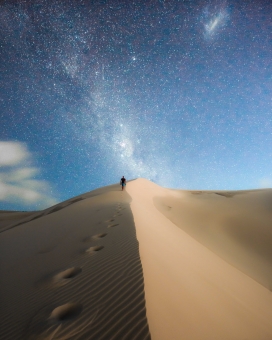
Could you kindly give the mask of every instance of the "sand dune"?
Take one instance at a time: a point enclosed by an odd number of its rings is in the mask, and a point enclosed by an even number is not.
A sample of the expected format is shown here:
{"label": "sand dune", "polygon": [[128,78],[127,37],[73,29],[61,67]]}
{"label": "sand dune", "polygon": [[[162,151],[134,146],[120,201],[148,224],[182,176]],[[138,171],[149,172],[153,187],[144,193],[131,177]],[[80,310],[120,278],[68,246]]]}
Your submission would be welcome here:
{"label": "sand dune", "polygon": [[6,229],[6,227],[12,224],[14,224],[17,222],[15,221],[20,221],[29,217],[35,214],[35,212],[27,212],[9,211],[0,211],[0,231]]}
{"label": "sand dune", "polygon": [[272,250],[271,206],[272,190],[232,191],[187,191],[166,189],[144,179],[138,179],[128,183],[126,192],[122,192],[119,185],[108,186],[71,199],[39,212],[0,212],[0,266],[1,272],[0,339],[112,339],[199,340],[272,340]]}
{"label": "sand dune", "polygon": [[1,297],[0,316],[1,323],[0,332],[0,339],[150,339],[146,315],[142,269],[139,254],[132,214],[129,206],[130,198],[128,194],[120,191],[119,184],[100,189],[62,203],[54,207],[29,215],[5,228],[0,234]]}
{"label": "sand dune", "polygon": [[[129,183],[128,192],[132,198],[131,205],[135,222],[144,274],[147,315],[152,339],[193,339],[222,340],[246,339],[265,340],[272,339],[272,296],[268,287],[271,283],[271,273],[272,265],[270,251],[272,243],[270,230],[271,218],[271,190],[246,192],[227,192],[211,193],[193,192],[164,189],[144,179],[140,179]],[[264,250],[261,246],[265,238]]]}
{"label": "sand dune", "polygon": [[200,192],[196,196],[194,192],[174,191],[175,196],[170,194],[164,197],[154,197],[153,201],[158,210],[176,225],[229,263],[272,291],[272,211],[271,207],[272,199],[272,190],[256,190],[244,192]]}

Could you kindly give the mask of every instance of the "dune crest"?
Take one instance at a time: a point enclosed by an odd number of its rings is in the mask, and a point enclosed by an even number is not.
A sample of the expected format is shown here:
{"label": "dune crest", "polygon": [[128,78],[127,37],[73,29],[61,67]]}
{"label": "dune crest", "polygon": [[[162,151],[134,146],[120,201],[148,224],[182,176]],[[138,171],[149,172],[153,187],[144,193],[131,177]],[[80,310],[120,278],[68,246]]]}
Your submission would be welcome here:
{"label": "dune crest", "polygon": [[0,263],[1,271],[0,338],[9,340],[20,339],[107,339],[200,340],[272,340],[271,312],[272,308],[271,239],[270,224],[272,219],[270,207],[272,199],[271,190],[235,191],[188,191],[165,189],[143,178],[128,182],[126,191],[122,192],[119,185],[108,186],[76,197],[39,212],[0,212]]}
{"label": "dune crest", "polygon": [[[258,241],[252,240],[252,248],[245,246],[251,243],[243,239],[246,235],[250,238],[258,237],[257,232],[259,227],[264,233],[269,231],[268,223],[271,215],[269,208],[270,193],[261,191],[249,193],[221,192],[211,193],[181,191],[166,189],[144,179],[137,179],[127,185],[127,190],[132,198],[131,206],[134,217],[144,275],[147,316],[152,339],[159,340],[174,339],[203,340],[233,340],[237,339],[260,340],[272,339],[271,313],[272,309],[272,295],[266,284],[270,284],[270,276],[271,260],[268,248],[260,257],[257,251],[259,247]],[[230,231],[226,219],[230,215],[230,225],[236,221],[239,225],[245,218],[244,229],[248,225],[249,230],[239,230],[235,236],[235,228]],[[264,214],[250,223],[249,207],[253,207],[252,214],[260,210]],[[232,246],[235,251],[233,257],[228,253],[226,248],[222,250],[223,245]],[[261,270],[256,272],[254,260],[263,266]],[[237,252],[244,255],[244,262],[236,258]],[[231,212],[230,205],[236,203],[235,215]],[[262,201],[262,194],[269,195]],[[229,259],[223,259],[224,254],[228,255]],[[251,257],[252,269],[248,264]],[[259,220],[258,228],[254,225]],[[271,244],[269,240],[264,245]]]}

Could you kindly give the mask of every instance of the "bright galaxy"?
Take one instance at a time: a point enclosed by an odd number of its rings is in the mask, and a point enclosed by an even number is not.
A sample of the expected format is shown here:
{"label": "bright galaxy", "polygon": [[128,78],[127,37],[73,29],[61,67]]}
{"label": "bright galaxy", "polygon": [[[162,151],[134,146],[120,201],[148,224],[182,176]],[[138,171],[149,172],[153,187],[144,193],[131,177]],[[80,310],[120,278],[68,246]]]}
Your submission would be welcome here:
{"label": "bright galaxy", "polygon": [[162,186],[173,188],[199,190],[226,189],[231,190],[272,187],[272,48],[271,33],[272,2],[268,0],[249,1],[239,0],[137,1],[5,0],[0,3],[0,210],[31,210],[42,209],[64,200],[99,187],[119,182],[122,175],[129,179],[144,177]]}

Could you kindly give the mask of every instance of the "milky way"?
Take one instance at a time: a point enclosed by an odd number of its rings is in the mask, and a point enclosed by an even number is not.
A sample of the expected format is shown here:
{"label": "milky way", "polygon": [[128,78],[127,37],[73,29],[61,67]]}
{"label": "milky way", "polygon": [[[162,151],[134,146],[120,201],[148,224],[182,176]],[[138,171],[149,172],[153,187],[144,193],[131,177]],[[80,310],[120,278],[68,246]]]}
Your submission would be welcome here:
{"label": "milky way", "polygon": [[[9,147],[3,150],[27,150],[29,156],[14,164],[0,163],[0,209],[37,209],[56,200],[63,200],[104,185],[118,182],[122,174],[128,179],[144,177],[164,186],[188,189],[246,189],[272,185],[271,136],[272,51],[271,34],[272,5],[270,1],[200,1],[19,1],[7,1],[0,2],[0,73],[0,93],[1,109],[0,141]],[[19,169],[36,168],[35,172],[25,171],[30,177],[22,184],[18,178],[15,183],[9,174]],[[36,197],[35,202],[24,198],[25,184],[32,180],[32,197]],[[39,202],[37,194],[42,183],[44,187],[43,203]],[[16,196],[16,187],[22,193]]]}

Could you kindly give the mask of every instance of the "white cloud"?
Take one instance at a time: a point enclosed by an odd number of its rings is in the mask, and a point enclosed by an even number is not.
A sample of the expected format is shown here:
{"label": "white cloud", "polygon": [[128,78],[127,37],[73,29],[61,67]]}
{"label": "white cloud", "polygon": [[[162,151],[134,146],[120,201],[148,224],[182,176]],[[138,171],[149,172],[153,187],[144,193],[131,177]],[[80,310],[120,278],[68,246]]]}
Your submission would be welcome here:
{"label": "white cloud", "polygon": [[19,181],[26,180],[33,177],[34,176],[36,176],[39,172],[37,168],[29,167],[23,167],[25,168],[20,168],[13,170],[12,170],[9,172],[5,172],[1,173],[0,171],[0,181],[1,179],[5,181],[14,182]]}
{"label": "white cloud", "polygon": [[40,170],[38,168],[31,166],[32,160],[31,154],[23,143],[15,142],[0,142],[0,201],[11,203],[24,205],[29,208],[34,208],[43,209],[57,203],[56,199],[49,193],[50,188],[47,182],[34,178],[39,174]]}
{"label": "white cloud", "polygon": [[29,156],[29,154],[25,145],[21,143],[15,142],[0,142],[0,166],[12,166],[17,164],[22,161],[27,159]]}

